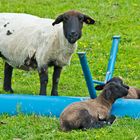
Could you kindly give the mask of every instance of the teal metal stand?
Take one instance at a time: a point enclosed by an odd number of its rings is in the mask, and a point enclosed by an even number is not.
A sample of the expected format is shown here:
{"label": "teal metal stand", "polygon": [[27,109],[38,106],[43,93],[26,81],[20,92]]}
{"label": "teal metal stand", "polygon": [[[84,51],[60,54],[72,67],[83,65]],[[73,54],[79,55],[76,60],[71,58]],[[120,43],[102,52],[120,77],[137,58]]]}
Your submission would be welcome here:
{"label": "teal metal stand", "polygon": [[112,78],[114,70],[116,59],[117,54],[118,50],[118,46],[120,41],[120,36],[113,36],[113,40],[111,49],[110,54],[107,70],[106,74],[105,79],[102,83],[102,81],[100,81],[93,79],[91,74],[90,71],[86,57],[86,53],[84,52],[78,52],[78,54],[82,68],[86,82],[91,99],[92,98],[96,98],[97,94],[96,96],[96,91],[94,87],[94,84],[98,84],[100,85],[105,83]]}
{"label": "teal metal stand", "polygon": [[93,84],[92,76],[90,72],[90,69],[89,69],[86,57],[86,53],[84,52],[79,52],[78,54],[82,68],[86,82],[90,96],[90,97],[94,99],[95,97],[96,99],[96,91],[94,87],[94,82]]}

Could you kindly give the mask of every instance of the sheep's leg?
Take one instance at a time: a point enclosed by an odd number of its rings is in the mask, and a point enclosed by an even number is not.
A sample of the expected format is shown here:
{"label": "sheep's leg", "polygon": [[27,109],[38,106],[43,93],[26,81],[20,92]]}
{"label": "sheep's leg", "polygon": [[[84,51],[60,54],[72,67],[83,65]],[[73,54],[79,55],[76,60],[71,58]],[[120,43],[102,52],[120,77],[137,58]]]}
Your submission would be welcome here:
{"label": "sheep's leg", "polygon": [[46,91],[48,80],[48,69],[44,67],[44,68],[41,69],[41,71],[39,71],[40,85],[40,95],[46,95]]}
{"label": "sheep's leg", "polygon": [[107,115],[107,118],[103,120],[99,120],[97,123],[97,128],[99,128],[103,127],[107,125],[111,125],[115,120],[117,118],[113,115],[109,115],[108,117]]}
{"label": "sheep's leg", "polygon": [[3,88],[6,92],[10,92],[13,93],[14,92],[11,87],[11,83],[12,75],[13,67],[9,65],[9,64],[5,62],[4,73],[4,83]]}
{"label": "sheep's leg", "polygon": [[[82,109],[84,110],[80,110],[79,115],[80,119],[78,120],[80,120],[80,124],[79,129],[86,130],[87,129],[96,128],[97,126],[97,122],[96,118],[95,118],[89,114],[88,110],[84,109],[86,110]],[[74,126],[76,124],[75,122]]]}
{"label": "sheep's leg", "polygon": [[107,125],[110,125],[108,121],[96,121],[92,123],[90,128],[101,128]]}
{"label": "sheep's leg", "polygon": [[52,85],[52,89],[51,94],[53,96],[58,96],[58,91],[57,91],[58,89],[58,85],[61,72],[62,71],[62,67],[54,66],[53,78],[52,82],[53,81]]}

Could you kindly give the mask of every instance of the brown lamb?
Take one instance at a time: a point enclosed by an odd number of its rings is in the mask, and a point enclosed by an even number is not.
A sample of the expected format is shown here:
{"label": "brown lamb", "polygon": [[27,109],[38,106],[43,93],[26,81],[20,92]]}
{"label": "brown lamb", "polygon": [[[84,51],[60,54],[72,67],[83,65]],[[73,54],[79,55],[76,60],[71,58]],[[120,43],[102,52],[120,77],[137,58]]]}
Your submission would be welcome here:
{"label": "brown lamb", "polygon": [[104,86],[102,93],[95,99],[90,99],[85,101],[79,102],[74,103],[65,108],[60,117],[60,126],[63,131],[69,131],[75,129],[79,129],[98,128],[103,127],[103,126],[108,124],[112,124],[115,119],[115,116],[111,115],[110,116],[110,112],[112,105],[115,101],[117,99],[127,95],[128,93],[128,89],[129,87],[123,84],[121,80],[121,83],[111,82],[110,82]]}

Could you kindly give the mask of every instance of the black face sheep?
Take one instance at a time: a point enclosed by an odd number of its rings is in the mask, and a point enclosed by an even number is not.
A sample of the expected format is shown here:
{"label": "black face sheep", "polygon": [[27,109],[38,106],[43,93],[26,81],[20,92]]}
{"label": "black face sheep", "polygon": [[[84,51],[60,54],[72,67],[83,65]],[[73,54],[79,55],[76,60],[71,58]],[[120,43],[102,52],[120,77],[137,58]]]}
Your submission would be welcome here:
{"label": "black face sheep", "polygon": [[42,18],[26,14],[6,13],[1,13],[0,16],[0,56],[5,60],[4,77],[4,85],[3,87],[5,91],[13,92],[11,85],[12,74],[13,68],[17,68],[25,70],[36,69],[38,70],[40,79],[40,95],[46,95],[46,89],[48,81],[48,66],[54,66],[52,90],[50,95],[58,95],[57,91],[59,79],[61,73],[62,67],[70,63],[71,56],[76,48],[76,41],[82,36],[82,31],[83,23],[90,24],[94,24],[95,21],[92,18],[77,11],[72,10],[58,16],[55,20]]}
{"label": "black face sheep", "polygon": [[116,99],[120,98],[127,95],[128,93],[128,89],[129,87],[122,84],[118,84],[114,82],[110,82],[104,86],[104,88],[101,94],[95,99],[90,99],[85,101],[74,103],[65,108],[60,117],[60,125],[62,130],[65,131],[69,131],[73,129],[83,129],[94,128],[98,128],[102,127],[107,124],[112,124],[115,119],[115,116],[111,115],[110,116],[110,112],[112,105]]}
{"label": "black face sheep", "polygon": [[[133,87],[129,86],[129,88],[127,96],[122,97],[124,98],[129,99],[140,99],[140,89]],[[113,81],[114,82],[118,83],[119,85],[119,83],[122,84],[123,83],[122,79],[118,77],[115,77],[113,78],[106,83],[108,83]],[[99,85],[94,88],[97,90],[102,90],[103,89],[105,85]]]}

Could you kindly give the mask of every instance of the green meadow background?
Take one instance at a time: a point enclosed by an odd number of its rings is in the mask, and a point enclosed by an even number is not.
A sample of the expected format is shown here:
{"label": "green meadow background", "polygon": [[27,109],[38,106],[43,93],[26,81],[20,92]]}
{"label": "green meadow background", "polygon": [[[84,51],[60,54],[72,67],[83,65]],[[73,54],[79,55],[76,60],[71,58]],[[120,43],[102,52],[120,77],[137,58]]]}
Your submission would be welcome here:
{"label": "green meadow background", "polygon": [[[93,25],[84,25],[82,38],[78,42],[78,46],[77,50],[73,56],[71,61],[71,65],[64,67],[60,80],[59,89],[59,95],[74,96],[88,96],[88,92],[87,89],[77,54],[78,51],[85,51],[86,53],[91,72],[94,78],[100,80],[104,80],[112,41],[112,35],[121,35],[121,41],[119,45],[119,50],[115,67],[114,76],[121,76],[126,84],[140,88],[140,9],[140,0],[99,0],[95,1],[91,0],[0,0],[0,12],[5,12],[26,13],[48,18],[56,18],[60,14],[68,10],[74,9],[90,16],[97,22]],[[67,133],[60,131],[59,119],[55,118],[50,118],[43,116],[30,115],[30,116],[20,113],[16,116],[0,115],[0,140],[66,140],[64,139],[78,140],[140,140],[140,120],[133,119],[128,117],[121,118],[117,118],[116,122],[112,126],[108,126],[100,129],[93,129],[85,131],[77,130]],[[37,95],[39,92],[39,79],[37,71],[32,71],[28,72],[16,69],[13,71],[13,77],[12,82],[15,93],[20,94],[33,94]],[[5,93],[2,88],[3,80],[3,69],[4,63],[2,59],[0,59],[0,93]],[[51,77],[53,70],[51,67],[49,70],[49,74],[48,95],[50,95],[51,85]]]}

